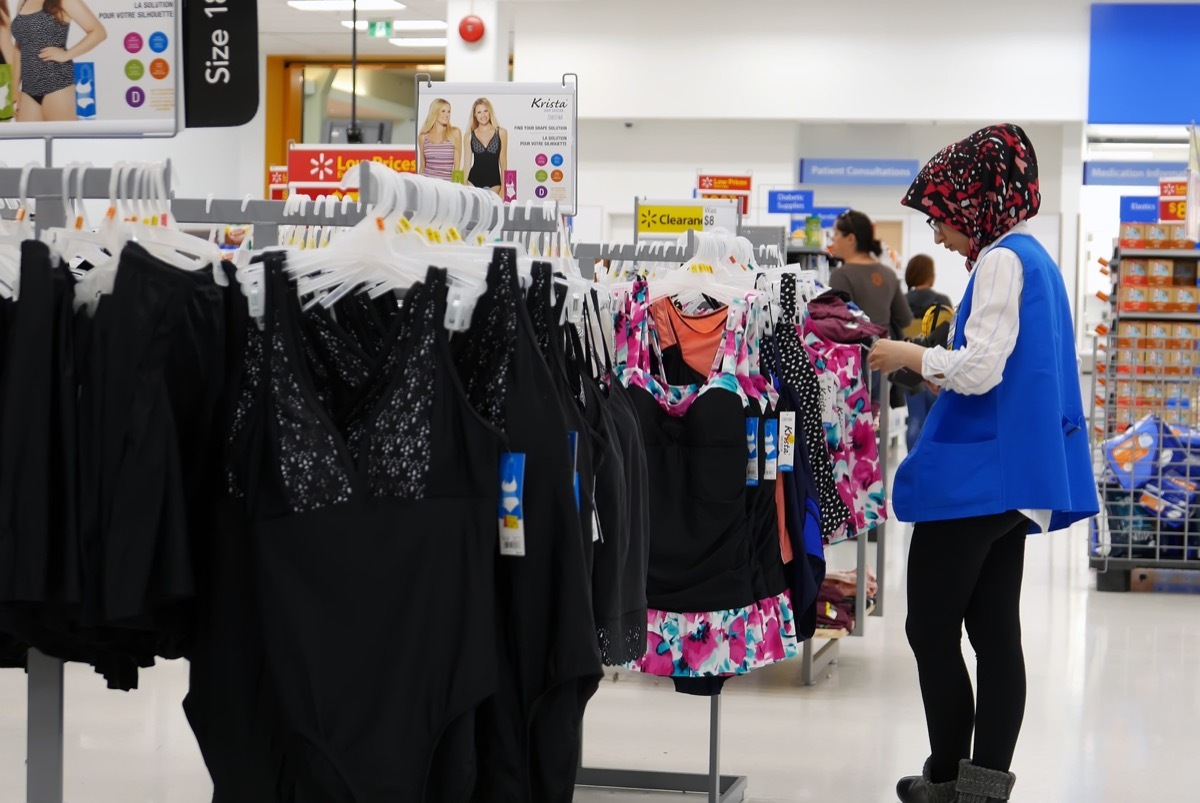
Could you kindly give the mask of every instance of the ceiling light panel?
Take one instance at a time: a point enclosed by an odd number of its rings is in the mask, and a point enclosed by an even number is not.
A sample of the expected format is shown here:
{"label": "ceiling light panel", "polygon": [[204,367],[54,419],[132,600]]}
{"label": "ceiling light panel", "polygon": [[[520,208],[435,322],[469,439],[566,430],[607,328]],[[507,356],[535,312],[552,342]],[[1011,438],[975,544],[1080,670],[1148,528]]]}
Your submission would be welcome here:
{"label": "ceiling light panel", "polygon": [[[392,24],[392,31],[445,31],[449,26],[445,21],[437,20],[395,20]],[[357,29],[363,31],[368,30],[368,21],[358,20]],[[354,21],[345,19],[341,24],[348,29],[354,27]]]}
{"label": "ceiling light panel", "polygon": [[[351,12],[354,8],[353,0],[288,0],[288,5],[293,9],[305,11],[326,11]],[[408,6],[395,0],[358,0],[358,12],[395,12],[404,10]]]}
{"label": "ceiling light panel", "polygon": [[443,48],[447,46],[449,40],[445,37],[406,37],[404,38],[392,38],[388,40],[393,46],[404,48]]}

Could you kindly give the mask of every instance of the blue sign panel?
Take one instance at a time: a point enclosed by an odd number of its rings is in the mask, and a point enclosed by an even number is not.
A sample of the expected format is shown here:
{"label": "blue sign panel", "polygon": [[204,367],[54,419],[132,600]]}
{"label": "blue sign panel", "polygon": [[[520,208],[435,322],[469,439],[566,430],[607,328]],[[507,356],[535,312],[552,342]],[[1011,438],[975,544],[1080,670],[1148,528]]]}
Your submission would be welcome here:
{"label": "blue sign panel", "polygon": [[1159,219],[1159,196],[1121,196],[1120,201],[1120,223],[1157,223]]}
{"label": "blue sign panel", "polygon": [[1126,186],[1157,186],[1161,179],[1168,178],[1183,177],[1187,171],[1187,162],[1170,163],[1166,162],[1086,162],[1084,166],[1084,185]]}
{"label": "blue sign panel", "polygon": [[1200,28],[1200,5],[1193,3],[1164,4],[1142,3],[1107,4],[1095,3],[1091,12],[1088,123],[1096,124],[1185,125],[1200,118],[1200,97],[1194,90],[1200,83],[1200,42],[1195,34]]}
{"label": "blue sign panel", "polygon": [[768,192],[768,212],[775,214],[807,214],[814,206],[814,192],[810,190],[773,190]]}
{"label": "blue sign panel", "polygon": [[817,159],[801,159],[800,172],[800,184],[870,185],[909,185],[916,177],[920,168],[919,160],[838,159],[823,158]]}

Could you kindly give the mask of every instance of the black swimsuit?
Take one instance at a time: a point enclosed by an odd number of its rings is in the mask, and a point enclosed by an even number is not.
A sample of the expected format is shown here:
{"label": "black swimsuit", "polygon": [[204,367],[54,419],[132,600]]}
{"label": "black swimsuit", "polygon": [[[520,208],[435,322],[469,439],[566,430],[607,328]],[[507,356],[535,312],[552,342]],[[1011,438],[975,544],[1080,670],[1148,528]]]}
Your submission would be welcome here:
{"label": "black swimsuit", "polygon": [[486,146],[477,138],[476,133],[472,132],[470,139],[470,144],[474,158],[472,167],[467,180],[473,187],[490,188],[502,186],[502,177],[500,173],[500,160],[501,142],[498,128]]}
{"label": "black swimsuit", "polygon": [[446,273],[431,269],[424,284],[415,285],[404,302],[402,330],[394,350],[400,370],[383,370],[371,378],[376,401],[362,418],[363,434],[353,455],[350,435],[336,423],[318,395],[308,368],[296,294],[280,271],[272,271],[266,327],[269,396],[261,489],[253,505],[265,645],[284,716],[307,748],[302,758],[317,790],[312,800],[364,803],[455,799],[440,778],[429,777],[443,738],[495,690],[494,562],[499,491],[497,433],[472,411],[459,385],[442,322],[446,301]]}

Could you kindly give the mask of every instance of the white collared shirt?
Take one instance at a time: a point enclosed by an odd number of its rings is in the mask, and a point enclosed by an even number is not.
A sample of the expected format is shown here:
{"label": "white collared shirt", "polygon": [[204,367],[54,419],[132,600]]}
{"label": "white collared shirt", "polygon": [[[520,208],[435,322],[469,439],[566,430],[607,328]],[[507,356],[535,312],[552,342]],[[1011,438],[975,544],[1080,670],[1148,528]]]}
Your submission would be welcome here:
{"label": "white collared shirt", "polygon": [[[1031,233],[1029,226],[1024,221],[982,251],[975,263],[971,311],[967,320],[963,323],[966,346],[951,351],[941,347],[929,348],[922,358],[922,373],[933,385],[965,395],[982,395],[992,390],[1001,382],[1007,360],[1014,350],[1018,338],[1020,305],[1024,276],[1022,262],[1013,250],[998,247],[1010,236]],[[1050,510],[1021,510],[1023,514],[1046,533],[1052,514]],[[960,323],[956,315],[951,327],[950,342],[954,340],[954,330]]]}

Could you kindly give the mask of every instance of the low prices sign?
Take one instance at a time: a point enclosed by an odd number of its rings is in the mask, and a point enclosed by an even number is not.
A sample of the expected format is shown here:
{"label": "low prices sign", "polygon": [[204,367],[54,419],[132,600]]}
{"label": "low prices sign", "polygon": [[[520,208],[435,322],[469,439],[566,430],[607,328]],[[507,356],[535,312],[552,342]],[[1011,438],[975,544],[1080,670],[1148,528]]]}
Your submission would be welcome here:
{"label": "low prices sign", "polygon": [[287,181],[290,194],[300,194],[315,197],[319,195],[358,198],[357,187],[343,189],[342,182],[350,168],[365,161],[375,163],[400,173],[417,173],[417,157],[415,148],[406,146],[295,144],[288,150]]}
{"label": "low prices sign", "polygon": [[285,165],[273,165],[268,168],[268,196],[269,200],[286,200],[288,193],[288,167]]}
{"label": "low prices sign", "polygon": [[711,174],[700,172],[697,177],[697,197],[703,200],[732,200],[738,202],[743,215],[748,214],[752,187],[752,174]]}
{"label": "low prices sign", "polygon": [[1186,221],[1187,200],[1187,180],[1185,176],[1181,178],[1161,179],[1159,185],[1160,190],[1159,207],[1159,222],[1168,223],[1181,223]]}

